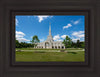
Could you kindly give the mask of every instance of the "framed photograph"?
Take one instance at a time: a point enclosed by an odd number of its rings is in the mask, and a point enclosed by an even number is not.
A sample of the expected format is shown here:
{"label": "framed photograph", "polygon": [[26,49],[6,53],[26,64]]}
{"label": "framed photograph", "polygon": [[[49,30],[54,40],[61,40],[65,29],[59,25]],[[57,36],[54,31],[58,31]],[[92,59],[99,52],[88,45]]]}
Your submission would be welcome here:
{"label": "framed photograph", "polygon": [[[12,22],[13,29],[11,33],[15,33],[10,36],[15,40],[12,40],[12,45],[13,45],[12,49],[13,51],[11,53],[11,65],[21,65],[19,64],[24,65],[26,61],[29,65],[39,65],[41,64],[46,66],[47,64],[50,65],[69,65],[69,66],[73,65],[77,65],[81,66],[86,65],[88,66],[89,64],[88,45],[88,39],[85,38],[88,37],[88,25],[87,27],[89,20],[88,22],[89,12],[87,11],[82,12],[78,11],[64,11],[66,10],[59,11],[55,11],[51,10],[47,12],[46,10],[42,11],[31,11],[33,10],[27,11],[27,10],[25,11],[12,11],[11,13],[12,19],[11,24]],[[25,25],[26,26],[21,26],[21,25]],[[67,25],[62,25],[65,24]],[[88,56],[86,56],[87,54]],[[55,64],[56,63],[58,64]]]}
{"label": "framed photograph", "polygon": [[99,27],[99,16],[100,18],[99,11],[99,2],[97,1],[94,2],[90,1],[92,3],[88,3],[88,1],[77,1],[80,3],[77,3],[73,1],[72,2],[64,1],[59,2],[55,1],[46,1],[37,3],[37,1],[33,1],[31,0],[31,1],[25,4],[18,2],[9,1],[12,3],[10,4],[5,1],[0,3],[1,4],[0,9],[2,10],[0,13],[1,19],[0,17],[1,23],[0,21],[1,27],[0,25],[1,37],[1,44],[0,49],[1,47],[0,56],[0,69],[1,67],[0,73],[1,77],[19,77],[23,75],[23,76],[28,77],[42,77],[40,76],[46,77],[50,76],[59,77],[64,77],[68,76],[69,77],[78,76],[85,77],[83,76],[90,77],[99,77],[99,52]]}
{"label": "framed photograph", "polygon": [[[51,62],[55,61],[60,62],[85,62],[85,16],[83,15],[16,15],[15,17],[16,23],[15,22],[16,31],[15,29],[16,35],[16,48],[15,57],[16,61],[21,62],[32,62],[36,61],[41,62],[47,62],[51,61]],[[21,25],[25,25],[26,26],[21,26]],[[79,50],[79,54],[78,52]],[[75,55],[76,54],[78,55]]]}

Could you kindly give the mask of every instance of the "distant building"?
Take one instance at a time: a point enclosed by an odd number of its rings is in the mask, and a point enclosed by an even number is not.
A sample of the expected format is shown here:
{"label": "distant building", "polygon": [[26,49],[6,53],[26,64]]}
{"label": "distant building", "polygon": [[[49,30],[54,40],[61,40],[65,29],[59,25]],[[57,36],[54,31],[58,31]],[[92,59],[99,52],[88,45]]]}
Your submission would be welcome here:
{"label": "distant building", "polygon": [[49,34],[46,41],[38,43],[37,42],[37,46],[34,48],[38,48],[51,49],[65,49],[65,48],[64,44],[60,41],[54,41],[52,36],[51,33],[51,24],[49,27]]}

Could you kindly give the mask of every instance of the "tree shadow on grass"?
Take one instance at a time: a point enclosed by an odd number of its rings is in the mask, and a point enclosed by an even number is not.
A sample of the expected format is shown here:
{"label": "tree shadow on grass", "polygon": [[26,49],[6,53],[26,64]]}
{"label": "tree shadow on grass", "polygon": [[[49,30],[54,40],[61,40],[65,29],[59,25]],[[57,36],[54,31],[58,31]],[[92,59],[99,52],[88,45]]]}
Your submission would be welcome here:
{"label": "tree shadow on grass", "polygon": [[77,52],[67,52],[73,54],[77,54]]}

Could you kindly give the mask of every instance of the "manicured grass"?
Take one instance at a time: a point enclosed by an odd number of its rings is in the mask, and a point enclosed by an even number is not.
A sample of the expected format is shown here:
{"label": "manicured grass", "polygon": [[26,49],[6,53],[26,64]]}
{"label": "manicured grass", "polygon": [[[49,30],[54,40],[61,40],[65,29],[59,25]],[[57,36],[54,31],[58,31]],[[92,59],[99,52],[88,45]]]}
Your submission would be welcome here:
{"label": "manicured grass", "polygon": [[21,62],[34,62],[32,61],[39,62],[46,62],[50,61],[48,62],[53,61],[59,61],[57,62],[61,61],[59,62],[63,61],[66,62],[64,61],[71,62],[84,62],[85,60],[85,52],[80,50],[81,51],[76,52],[75,53],[73,49],[73,51],[71,50],[70,52],[70,49],[67,53],[65,52],[48,52],[45,50],[40,49],[43,50],[39,52],[31,51],[33,52],[26,51],[22,51],[20,52],[16,51],[16,61]]}
{"label": "manicured grass", "polygon": [[[40,49],[28,48],[16,48],[16,50],[62,50],[60,49]],[[84,48],[66,48],[68,49],[64,49],[67,50],[82,50]]]}

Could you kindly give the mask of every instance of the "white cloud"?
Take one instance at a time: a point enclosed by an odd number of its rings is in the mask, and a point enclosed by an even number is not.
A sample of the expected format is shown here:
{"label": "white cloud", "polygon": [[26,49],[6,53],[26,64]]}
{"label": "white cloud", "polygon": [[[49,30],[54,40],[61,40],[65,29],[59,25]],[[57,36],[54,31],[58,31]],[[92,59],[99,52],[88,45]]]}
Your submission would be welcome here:
{"label": "white cloud", "polygon": [[78,32],[73,32],[72,35],[73,36],[75,37],[73,38],[72,39],[73,42],[77,42],[77,40],[81,40],[80,41],[84,40],[84,35],[85,37],[84,31],[76,31]]}
{"label": "white cloud", "polygon": [[76,25],[77,24],[80,22],[80,19],[75,21],[72,20],[71,22]]}
{"label": "white cloud", "polygon": [[25,34],[24,33],[20,31],[16,31],[16,35],[20,35],[25,36]]}
{"label": "white cloud", "polygon": [[61,39],[60,38],[59,33],[57,36],[56,34],[53,38],[53,40],[57,41]]}
{"label": "white cloud", "polygon": [[31,41],[24,38],[25,34],[24,33],[20,31],[16,31],[16,39],[20,42],[28,42]]}
{"label": "white cloud", "polygon": [[15,23],[17,27],[18,25],[18,19],[15,19]]}
{"label": "white cloud", "polygon": [[71,24],[67,24],[67,26],[63,26],[63,29],[68,28],[72,26]]}
{"label": "white cloud", "polygon": [[77,39],[73,38],[72,41],[74,42],[78,42],[76,41],[81,39],[79,38],[75,38]]}
{"label": "white cloud", "polygon": [[63,35],[59,36],[59,34],[58,34],[54,36],[53,39],[55,41],[63,41],[63,39],[67,38],[65,37],[69,35]]}
{"label": "white cloud", "polygon": [[31,41],[24,38],[15,38],[20,42],[28,42]]}
{"label": "white cloud", "polygon": [[51,18],[53,16],[45,15],[40,15],[35,17],[38,17],[39,22],[42,22],[45,18],[46,20],[49,16]]}
{"label": "white cloud", "polygon": [[61,38],[65,39],[67,35],[62,35]]}
{"label": "white cloud", "polygon": [[84,36],[84,31],[79,31],[77,32],[73,32],[72,35],[79,38],[83,38]]}

